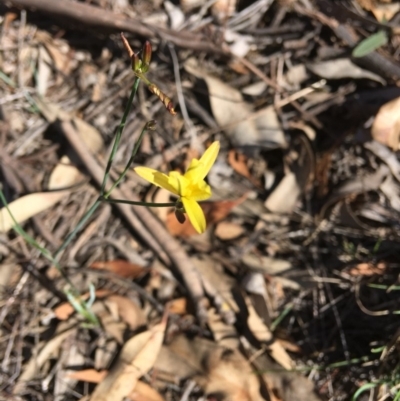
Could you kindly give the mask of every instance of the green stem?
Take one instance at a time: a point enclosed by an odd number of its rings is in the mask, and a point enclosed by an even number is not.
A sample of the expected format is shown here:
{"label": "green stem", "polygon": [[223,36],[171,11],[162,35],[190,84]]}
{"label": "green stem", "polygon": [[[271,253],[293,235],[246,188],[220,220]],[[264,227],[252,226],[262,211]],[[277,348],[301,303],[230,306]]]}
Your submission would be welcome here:
{"label": "green stem", "polygon": [[106,198],[102,197],[104,198],[99,198],[103,201],[110,203],[119,203],[133,205],[137,206],[156,207],[174,207],[176,206],[176,202],[164,203],[141,202],[142,201],[133,201],[122,199],[112,199]]}
{"label": "green stem", "polygon": [[111,193],[118,184],[122,181],[134,160],[135,155],[136,156],[145,133],[149,130],[153,130],[155,127],[155,121],[151,121],[146,123],[146,124],[142,130],[140,135],[135,145],[130,158],[127,163],[125,168],[119,177],[108,191],[103,195],[103,199],[108,199]]}
{"label": "green stem", "polygon": [[70,243],[77,233],[82,228],[97,209],[101,203],[100,199],[99,197],[85,214],[74,229],[68,235],[65,239],[61,246],[58,248],[54,255],[54,259],[57,259],[61,253]]}
{"label": "green stem", "polygon": [[100,196],[104,195],[106,184],[108,180],[111,167],[113,161],[119,145],[121,138],[126,122],[128,116],[135,96],[137,91],[140,80],[141,79],[135,76],[135,79],[130,96],[120,123],[116,131],[113,146],[106,168],[100,192]]}

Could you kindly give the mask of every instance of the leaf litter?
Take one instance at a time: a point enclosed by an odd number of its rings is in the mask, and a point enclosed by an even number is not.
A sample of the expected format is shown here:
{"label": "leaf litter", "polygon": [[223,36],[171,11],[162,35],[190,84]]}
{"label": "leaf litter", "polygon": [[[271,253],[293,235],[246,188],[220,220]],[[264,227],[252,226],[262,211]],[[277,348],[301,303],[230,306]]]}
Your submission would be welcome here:
{"label": "leaf litter", "polygon": [[[0,345],[1,365],[0,398],[48,399],[135,400],[346,400],[359,393],[372,399],[398,399],[400,361],[397,343],[399,218],[400,214],[399,125],[398,2],[356,0],[344,3],[322,1],[167,1],[129,2],[59,0],[52,9],[37,0],[11,0],[1,7],[3,22],[0,65],[0,184],[15,218],[33,238],[54,252],[99,193],[92,163],[104,164],[133,79],[129,61],[123,52],[118,29],[113,23],[129,16],[130,41],[136,50],[146,38],[152,41],[155,56],[148,75],[172,99],[178,113],[172,120],[155,95],[141,89],[127,122],[112,177],[122,169],[146,120],[156,119],[158,127],[142,144],[136,163],[162,171],[185,170],[190,159],[215,140],[221,141],[221,153],[208,178],[214,196],[202,205],[209,229],[199,237],[188,221],[181,225],[167,208],[154,216],[166,229],[161,236],[150,220],[136,225],[119,209],[104,204],[61,258],[67,276],[77,287],[101,322],[100,328],[88,326],[65,298],[65,282],[53,266],[12,232],[13,221],[2,204],[0,211]],[[121,188],[128,197],[167,203],[174,199],[162,191],[153,192],[130,171]],[[71,125],[95,159],[85,159],[71,146],[65,123]],[[188,279],[175,266],[183,259]],[[364,45],[363,57],[352,56],[359,45]],[[82,4],[90,13],[78,14]],[[87,291],[93,285],[94,299]]]}

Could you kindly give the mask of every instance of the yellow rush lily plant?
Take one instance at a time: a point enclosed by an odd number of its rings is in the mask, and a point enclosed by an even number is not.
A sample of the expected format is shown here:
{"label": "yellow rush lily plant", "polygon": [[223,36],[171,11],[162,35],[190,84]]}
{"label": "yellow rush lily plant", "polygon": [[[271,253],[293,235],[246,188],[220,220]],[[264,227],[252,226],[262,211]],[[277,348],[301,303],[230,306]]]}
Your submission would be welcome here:
{"label": "yellow rush lily plant", "polygon": [[176,202],[164,203],[151,203],[111,198],[111,193],[125,177],[131,167],[145,133],[156,129],[156,122],[152,120],[145,124],[133,149],[129,160],[117,179],[111,185],[109,180],[111,167],[121,140],[122,134],[138,88],[140,81],[144,82],[150,91],[158,97],[172,116],[176,114],[171,99],[146,77],[150,64],[152,53],[152,46],[148,41],[144,44],[141,55],[133,51],[125,37],[121,34],[122,41],[131,59],[132,68],[135,78],[130,95],[120,122],[114,134],[114,141],[104,174],[99,196],[75,227],[66,237],[60,247],[53,254],[43,247],[21,227],[12,214],[9,208],[4,194],[0,185],[0,207],[3,203],[14,222],[14,230],[33,246],[59,270],[67,284],[64,290],[64,294],[59,294],[62,300],[67,299],[74,308],[88,323],[98,326],[99,322],[91,307],[95,297],[95,289],[93,285],[89,286],[91,296],[88,302],[84,300],[59,263],[60,257],[62,253],[98,208],[102,202],[121,203],[151,207],[175,207],[175,212],[179,222],[184,222],[184,211],[198,233],[203,233],[206,228],[206,222],[204,214],[198,202],[207,199],[211,196],[211,188],[204,180],[216,160],[220,147],[219,142],[214,142],[205,152],[199,160],[193,158],[187,170],[183,175],[178,172],[171,172],[167,175],[146,167],[139,167],[135,168],[136,173],[153,184],[168,190],[179,198]]}
{"label": "yellow rush lily plant", "polygon": [[200,159],[193,159],[185,173],[183,175],[176,171],[172,171],[167,175],[156,170],[146,167],[137,167],[134,169],[137,174],[144,179],[157,186],[165,189],[179,197],[177,205],[182,203],[184,210],[193,226],[198,233],[203,233],[206,228],[206,221],[203,211],[198,202],[207,199],[211,196],[211,189],[204,179],[215,162],[219,151],[220,145],[216,140],[205,152]]}

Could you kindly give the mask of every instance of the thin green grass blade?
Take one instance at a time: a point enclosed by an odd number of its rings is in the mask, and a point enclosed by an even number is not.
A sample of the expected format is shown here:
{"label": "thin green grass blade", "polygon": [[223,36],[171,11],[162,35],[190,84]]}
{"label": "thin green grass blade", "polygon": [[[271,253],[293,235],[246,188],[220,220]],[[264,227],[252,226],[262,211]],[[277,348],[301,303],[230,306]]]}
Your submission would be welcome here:
{"label": "thin green grass blade", "polygon": [[[82,300],[71,291],[70,290],[66,290],[64,291],[67,296],[69,303],[71,304],[78,314],[80,314],[85,320],[89,322],[93,325],[97,327],[101,326],[97,317],[90,309],[90,305],[85,304]],[[91,291],[91,298],[92,296],[92,289]]]}
{"label": "thin green grass blade", "polygon": [[0,79],[2,80],[8,85],[13,88],[16,88],[17,86],[15,82],[4,73],[5,72],[0,71]]}
{"label": "thin green grass blade", "polygon": [[15,218],[11,211],[3,192],[1,187],[0,189],[0,199],[14,223],[13,230],[23,238],[27,243],[31,245],[35,248],[46,258],[57,265],[54,259],[48,250],[39,245],[36,240],[26,233],[18,222]]}
{"label": "thin green grass blade", "polygon": [[360,387],[354,394],[351,400],[352,401],[356,401],[359,396],[364,392],[371,389],[375,388],[378,384],[379,383],[366,383],[366,384]]}
{"label": "thin green grass blade", "polygon": [[393,400],[394,401],[399,401],[400,399],[400,391],[397,391],[397,392]]}
{"label": "thin green grass blade", "polygon": [[288,304],[282,312],[272,323],[270,328],[273,333],[277,327],[281,322],[288,314],[293,308],[293,304],[291,303],[289,304]]}

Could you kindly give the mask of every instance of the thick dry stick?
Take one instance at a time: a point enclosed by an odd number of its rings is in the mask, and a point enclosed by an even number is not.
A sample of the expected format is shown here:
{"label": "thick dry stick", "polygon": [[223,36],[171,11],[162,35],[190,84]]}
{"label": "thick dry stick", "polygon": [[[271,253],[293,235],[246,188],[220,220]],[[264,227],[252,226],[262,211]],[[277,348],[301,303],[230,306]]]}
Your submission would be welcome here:
{"label": "thick dry stick", "polygon": [[89,26],[118,31],[123,31],[139,35],[148,39],[153,39],[157,37],[170,42],[180,47],[201,51],[205,51],[215,53],[222,53],[222,50],[202,35],[188,31],[175,31],[146,24],[137,19],[132,18],[106,10],[84,3],[68,0],[0,0],[1,2],[21,8],[28,8],[39,12],[48,14],[62,22],[66,20],[74,21],[84,28]]}
{"label": "thick dry stick", "polygon": [[[167,231],[162,223],[145,207],[116,203],[115,207],[119,209],[129,223],[142,238],[157,254],[168,266],[170,260],[179,272],[183,279],[186,287],[196,307],[198,318],[202,324],[206,322],[207,318],[207,312],[205,306],[205,297],[201,278],[195,266],[178,242]],[[75,151],[78,155],[93,178],[100,187],[103,179],[103,169],[99,165],[69,120],[60,123],[60,128]],[[120,199],[125,198],[134,201],[141,201],[138,197],[129,190],[125,190],[123,185],[119,188],[115,188],[111,194],[111,198]]]}

